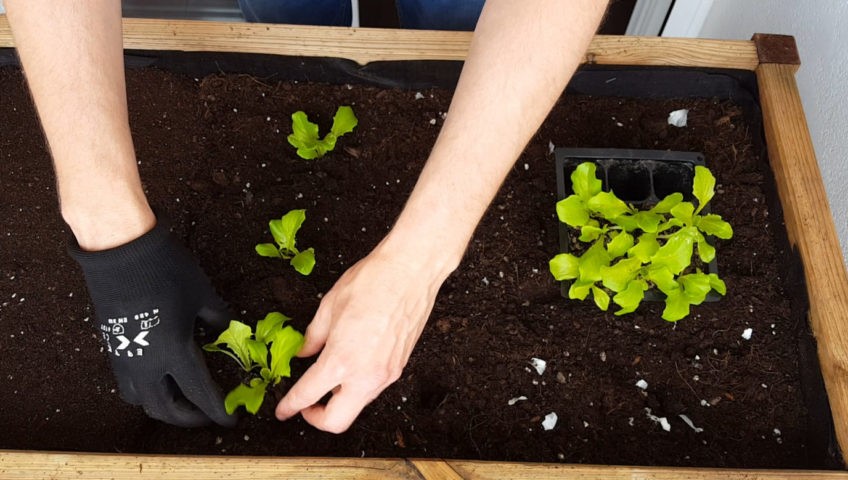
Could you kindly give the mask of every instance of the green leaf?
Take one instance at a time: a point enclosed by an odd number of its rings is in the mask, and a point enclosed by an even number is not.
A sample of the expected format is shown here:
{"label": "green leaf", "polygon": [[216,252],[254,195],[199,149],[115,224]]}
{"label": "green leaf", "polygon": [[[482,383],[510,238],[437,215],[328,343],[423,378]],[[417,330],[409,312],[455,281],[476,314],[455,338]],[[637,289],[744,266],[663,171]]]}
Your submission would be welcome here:
{"label": "green leaf", "polygon": [[560,221],[574,228],[578,228],[588,223],[590,217],[590,213],[586,207],[583,200],[578,195],[572,195],[556,203],[556,209],[557,215]]}
{"label": "green leaf", "polygon": [[661,233],[672,228],[678,227],[682,227],[684,224],[682,221],[676,218],[672,218],[667,221],[660,224],[657,229],[657,233]]}
{"label": "green leaf", "polygon": [[621,260],[611,267],[606,267],[602,269],[602,275],[603,285],[607,288],[615,292],[622,292],[636,276],[642,266],[642,262],[637,258],[628,258]]}
{"label": "green leaf", "polygon": [[319,158],[323,156],[328,152],[334,150],[337,138],[337,137],[331,133],[328,133],[323,139],[316,142],[315,147],[315,152]]}
{"label": "green leaf", "polygon": [[718,215],[709,214],[708,215],[702,216],[696,218],[696,225],[698,229],[709,235],[712,235],[721,239],[728,239],[732,238],[733,232],[731,225],[725,221]]}
{"label": "green leaf", "polygon": [[270,384],[273,380],[270,368],[265,367],[260,370],[260,375],[262,379],[266,382]]}
{"label": "green leaf", "polygon": [[719,278],[717,274],[712,273],[708,275],[711,288],[717,292],[722,295],[726,295],[726,286],[724,281]]}
{"label": "green leaf", "polygon": [[251,360],[261,367],[266,368],[268,367],[268,350],[267,346],[264,342],[252,339],[248,339],[247,344]]}
{"label": "green leaf", "polygon": [[619,216],[612,219],[606,219],[616,225],[621,227],[624,231],[629,232],[633,231],[639,228],[637,221],[635,217],[631,215],[624,214]]}
{"label": "green leaf", "polygon": [[681,289],[676,289],[667,294],[666,302],[666,306],[661,317],[668,321],[677,321],[689,315],[690,309],[690,304]]}
{"label": "green leaf", "polygon": [[630,207],[624,202],[618,198],[611,192],[599,192],[593,196],[587,201],[586,206],[592,211],[599,213],[606,219],[613,219],[621,215],[630,211]]}
{"label": "green leaf", "polygon": [[696,240],[697,244],[697,248],[699,257],[703,263],[708,263],[712,261],[715,257],[715,248],[707,242],[705,238],[702,235]]}
{"label": "green leaf", "polygon": [[271,232],[280,249],[292,253],[296,253],[296,234],[305,220],[305,209],[290,210],[279,220],[272,220],[269,224]]}
{"label": "green leaf", "polygon": [[672,274],[676,275],[683,271],[691,262],[694,244],[693,239],[693,233],[698,232],[692,227],[684,227],[669,238],[666,244],[660,247],[651,259],[652,266],[668,268]]}
{"label": "green leaf", "polygon": [[571,175],[572,184],[572,188],[575,194],[585,201],[586,201],[601,191],[602,187],[602,181],[597,178],[596,173],[596,165],[591,162],[584,162],[577,167]]}
{"label": "green leaf", "polygon": [[614,315],[621,315],[634,312],[644,298],[644,293],[648,288],[648,283],[640,279],[635,279],[630,282],[625,289],[614,296],[612,300],[616,304],[622,308],[618,311]]}
{"label": "green leaf", "polygon": [[684,225],[691,225],[693,221],[693,213],[695,207],[689,202],[682,202],[672,208],[670,212],[674,218],[680,221]]}
{"label": "green leaf", "polygon": [[309,248],[309,249],[302,251],[293,257],[290,262],[294,269],[303,275],[308,275],[311,273],[316,262],[313,248]]}
{"label": "green leaf", "polygon": [[358,125],[358,120],[350,106],[340,106],[337,111],[333,119],[333,124],[331,130],[332,135],[339,137],[352,131]]}
{"label": "green leaf", "polygon": [[660,291],[668,295],[673,291],[679,290],[680,286],[669,269],[663,266],[651,265],[648,270],[647,279],[655,284]]}
{"label": "green leaf", "polygon": [[711,289],[710,280],[708,275],[700,272],[681,276],[678,281],[682,286],[685,297],[690,304],[697,305],[702,303]]}
{"label": "green leaf", "polygon": [[569,290],[569,299],[585,300],[594,284],[594,282],[590,281],[581,280],[577,279],[571,286]]}
{"label": "green leaf", "polygon": [[650,212],[659,213],[657,214],[669,213],[671,209],[683,201],[683,197],[682,193],[675,192],[667,196],[661,201],[652,208],[651,207]]}
{"label": "green leaf", "polygon": [[261,244],[257,244],[255,247],[255,250],[260,256],[274,258],[281,258],[281,255],[276,245],[269,243],[265,243]]}
{"label": "green leaf", "polygon": [[662,215],[648,211],[639,211],[633,216],[639,228],[645,232],[649,233],[653,233],[657,232],[659,224],[664,218]]}
{"label": "green leaf", "polygon": [[205,351],[215,353],[222,353],[228,356],[238,363],[241,368],[246,371],[250,371],[251,368],[246,367],[242,362],[242,360],[236,355],[230,351],[226,349],[220,347],[213,343],[203,345],[202,349]]}
{"label": "green leaf", "polygon": [[292,127],[293,133],[287,137],[288,142],[293,146],[297,148],[297,153],[301,158],[308,159],[313,159],[323,156],[327,151],[332,150],[335,145],[335,137],[330,133],[322,140],[319,139],[318,132],[318,125],[309,121],[307,115],[302,111],[297,111],[292,116]]}
{"label": "green leaf", "polygon": [[308,148],[306,147],[298,148],[296,152],[298,156],[306,160],[310,160],[318,158],[323,155],[323,153],[319,154],[319,151],[316,145]]}
{"label": "green leaf", "polygon": [[606,311],[608,308],[610,297],[603,289],[595,287],[590,287],[593,295],[593,299],[595,303],[602,311]]}
{"label": "green leaf", "polygon": [[639,239],[635,246],[634,246],[627,251],[627,256],[637,258],[643,263],[649,263],[652,256],[656,253],[660,246],[656,239],[656,234],[650,233],[647,233],[640,235]]}
{"label": "green leaf", "polygon": [[557,281],[569,280],[577,278],[579,274],[579,258],[571,254],[559,254],[549,261],[549,270]]}
{"label": "green leaf", "polygon": [[581,227],[581,234],[578,239],[583,242],[592,242],[598,239],[602,235],[606,233],[607,229],[598,227],[598,222],[595,220],[590,220],[588,224]]}
{"label": "green leaf", "polygon": [[693,194],[699,201],[699,205],[695,213],[699,213],[709,202],[713,197],[715,193],[715,189],[716,179],[706,167],[696,165],[693,186]]}
{"label": "green leaf", "polygon": [[275,380],[275,384],[279,382],[280,378],[290,376],[290,361],[297,353],[303,345],[305,340],[302,334],[297,331],[290,326],[288,326],[283,329],[275,332],[270,348],[271,358],[271,376]]}
{"label": "green leaf", "polygon": [[298,149],[298,154],[301,155],[301,150],[308,151],[313,150],[315,145],[319,138],[318,125],[309,121],[305,112],[301,111],[296,111],[292,116],[292,127],[293,133],[287,137],[288,142],[293,146]]}
{"label": "green leaf", "polygon": [[579,263],[579,280],[584,281],[593,282],[601,280],[602,276],[601,272],[603,267],[609,266],[610,257],[603,244],[603,240],[599,240],[590,247],[581,257]]}
{"label": "green leaf", "polygon": [[612,258],[616,258],[625,254],[634,244],[633,236],[625,232],[621,232],[612,238],[612,240],[607,243],[607,250]]}
{"label": "green leaf", "polygon": [[247,411],[252,414],[256,414],[264,400],[265,392],[268,383],[259,378],[255,378],[250,381],[250,386],[240,384],[225,397],[225,408],[228,414],[232,415],[238,407],[244,406]]}
{"label": "green leaf", "polygon": [[235,320],[231,320],[227,329],[222,332],[214,343],[204,346],[204,349],[208,351],[221,351],[227,353],[219,347],[223,345],[234,353],[236,359],[240,364],[243,369],[249,371],[252,366],[249,348],[248,341],[252,335],[251,327],[241,322]]}
{"label": "green leaf", "polygon": [[273,332],[280,329],[284,323],[291,319],[279,312],[272,312],[267,314],[265,318],[259,321],[256,326],[255,340],[256,340],[266,344],[271,342]]}

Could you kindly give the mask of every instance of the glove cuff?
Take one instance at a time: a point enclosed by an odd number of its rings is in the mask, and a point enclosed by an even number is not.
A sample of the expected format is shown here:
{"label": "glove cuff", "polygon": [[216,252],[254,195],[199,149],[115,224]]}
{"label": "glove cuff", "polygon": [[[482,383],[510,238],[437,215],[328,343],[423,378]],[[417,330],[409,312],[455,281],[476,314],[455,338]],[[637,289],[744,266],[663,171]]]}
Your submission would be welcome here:
{"label": "glove cuff", "polygon": [[151,230],[141,236],[122,245],[104,250],[87,251],[82,249],[74,238],[68,246],[68,254],[77,261],[86,273],[100,271],[113,270],[117,267],[142,264],[146,259],[156,258],[167,244],[171,242],[170,225],[165,216],[156,210],[156,223]]}
{"label": "glove cuff", "polygon": [[116,290],[134,292],[136,295],[169,287],[163,284],[170,276],[166,273],[175,269],[184,273],[193,273],[196,268],[189,251],[171,234],[167,217],[154,209],[157,221],[154,227],[142,236],[123,245],[100,251],[84,251],[74,239],[67,247],[69,255],[79,263],[85,275],[92,297],[100,296],[107,292],[115,291],[115,285],[125,286]]}

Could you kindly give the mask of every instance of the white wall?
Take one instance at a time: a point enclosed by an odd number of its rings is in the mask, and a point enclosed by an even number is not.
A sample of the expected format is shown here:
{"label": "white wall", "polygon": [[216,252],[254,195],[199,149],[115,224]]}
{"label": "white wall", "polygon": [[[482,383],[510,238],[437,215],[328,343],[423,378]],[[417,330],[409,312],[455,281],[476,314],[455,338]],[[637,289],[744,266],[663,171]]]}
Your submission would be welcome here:
{"label": "white wall", "polygon": [[750,39],[753,33],[794,34],[798,47],[802,65],[796,76],[813,141],[842,247],[843,256],[848,264],[848,53],[848,37],[846,23],[848,19],[848,0],[712,0],[713,4],[700,32],[700,38]]}

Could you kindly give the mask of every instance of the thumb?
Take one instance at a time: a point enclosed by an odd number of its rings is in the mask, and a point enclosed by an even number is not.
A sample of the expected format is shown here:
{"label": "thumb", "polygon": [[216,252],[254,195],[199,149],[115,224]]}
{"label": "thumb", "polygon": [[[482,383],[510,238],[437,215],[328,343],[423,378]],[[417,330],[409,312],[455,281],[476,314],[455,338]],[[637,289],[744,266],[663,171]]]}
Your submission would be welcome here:
{"label": "thumb", "polygon": [[207,296],[207,299],[197,313],[197,316],[204,326],[216,333],[220,332],[227,328],[229,322],[233,317],[230,312],[227,303],[212,290]]}
{"label": "thumb", "polygon": [[305,335],[305,343],[298,353],[297,357],[308,357],[317,354],[323,347],[326,342],[329,332],[331,323],[332,315],[331,299],[325,296],[320,305],[312,321],[307,328]]}

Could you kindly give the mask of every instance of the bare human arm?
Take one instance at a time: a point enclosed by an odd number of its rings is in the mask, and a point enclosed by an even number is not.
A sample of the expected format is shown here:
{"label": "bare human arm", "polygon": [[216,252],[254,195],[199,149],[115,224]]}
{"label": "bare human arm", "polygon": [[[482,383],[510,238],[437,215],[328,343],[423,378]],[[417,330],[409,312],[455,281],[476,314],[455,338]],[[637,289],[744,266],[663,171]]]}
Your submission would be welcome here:
{"label": "bare human arm", "polygon": [[54,160],[62,214],[78,241],[70,247],[71,254],[81,265],[96,312],[99,332],[103,337],[124,400],[143,407],[149,416],[181,426],[198,426],[212,422],[232,426],[237,419],[225,414],[222,395],[212,380],[192,336],[196,316],[213,328],[223,328],[229,318],[225,305],[191,255],[156,218],[147,201],[141,185],[129,127],[123,61],[120,0],[4,0],[17,48]]}
{"label": "bare human arm", "polygon": [[13,29],[17,47],[54,160],[62,213],[82,247],[89,250],[100,250],[116,246],[138,237],[152,228],[155,221],[142,189],[129,129],[124,76],[120,2],[116,0],[75,0],[56,2],[48,0],[5,0],[8,18]]}
{"label": "bare human arm", "polygon": [[[278,405],[276,415],[282,421],[300,412],[309,423],[323,430],[340,433],[349,427],[361,410],[400,375],[432,309],[440,285],[457,266],[478,223],[509,170],[555,102],[578,65],[605,11],[607,0],[536,0],[527,3],[510,0],[488,0],[483,10],[448,115],[426,165],[404,209],[390,233],[369,255],[348,270],[325,296],[306,334],[306,343],[299,355],[308,356],[324,351]],[[317,402],[330,391],[334,394],[325,406]]]}

